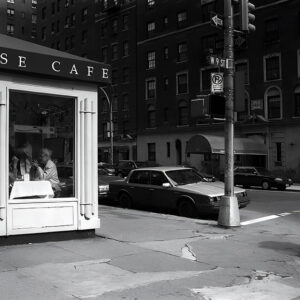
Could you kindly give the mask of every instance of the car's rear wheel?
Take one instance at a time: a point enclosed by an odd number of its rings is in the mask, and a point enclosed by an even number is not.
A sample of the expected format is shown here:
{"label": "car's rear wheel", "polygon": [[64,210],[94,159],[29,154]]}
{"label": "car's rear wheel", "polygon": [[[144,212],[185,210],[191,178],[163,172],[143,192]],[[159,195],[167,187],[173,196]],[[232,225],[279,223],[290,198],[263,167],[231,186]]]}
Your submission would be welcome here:
{"label": "car's rear wheel", "polygon": [[270,185],[269,182],[265,181],[263,181],[262,184],[262,189],[266,190],[270,189]]}
{"label": "car's rear wheel", "polygon": [[119,198],[119,201],[120,207],[125,208],[131,208],[132,206],[132,200],[130,196],[126,193],[122,193]]}
{"label": "car's rear wheel", "polygon": [[193,218],[197,216],[197,210],[195,205],[192,201],[188,200],[182,200],[181,202],[180,200],[178,207],[178,211],[179,215],[184,217]]}

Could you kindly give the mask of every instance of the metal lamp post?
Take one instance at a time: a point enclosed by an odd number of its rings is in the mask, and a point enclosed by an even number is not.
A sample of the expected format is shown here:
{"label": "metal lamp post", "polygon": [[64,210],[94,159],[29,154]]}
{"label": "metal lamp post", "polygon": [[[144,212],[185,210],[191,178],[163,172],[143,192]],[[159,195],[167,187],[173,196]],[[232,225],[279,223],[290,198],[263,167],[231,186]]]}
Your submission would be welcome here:
{"label": "metal lamp post", "polygon": [[104,89],[105,88],[100,87],[100,89],[104,94],[109,105],[109,109],[110,113],[109,112],[110,118],[109,116],[110,132],[110,157],[111,162],[112,166],[114,162],[113,153],[113,123],[112,102],[111,102],[107,93]]}

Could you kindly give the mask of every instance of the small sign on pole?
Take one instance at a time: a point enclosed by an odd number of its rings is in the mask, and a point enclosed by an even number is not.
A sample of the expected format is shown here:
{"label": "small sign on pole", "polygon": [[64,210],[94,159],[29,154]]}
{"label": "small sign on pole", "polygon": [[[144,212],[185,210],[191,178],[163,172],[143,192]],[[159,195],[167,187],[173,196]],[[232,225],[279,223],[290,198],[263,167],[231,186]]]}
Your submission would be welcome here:
{"label": "small sign on pole", "polygon": [[216,94],[223,93],[224,91],[224,74],[222,73],[211,73],[211,92],[212,94]]}

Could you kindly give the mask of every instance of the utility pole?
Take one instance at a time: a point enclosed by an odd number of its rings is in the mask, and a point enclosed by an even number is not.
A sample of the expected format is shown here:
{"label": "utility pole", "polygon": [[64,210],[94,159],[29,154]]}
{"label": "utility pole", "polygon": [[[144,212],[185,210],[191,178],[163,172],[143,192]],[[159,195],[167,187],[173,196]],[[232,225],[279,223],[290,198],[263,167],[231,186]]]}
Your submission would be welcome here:
{"label": "utility pole", "polygon": [[114,164],[113,151],[113,117],[112,100],[111,102],[107,93],[104,89],[105,88],[100,87],[100,89],[104,94],[108,103],[109,107],[109,122],[110,142],[110,160],[112,166]]}
{"label": "utility pole", "polygon": [[234,166],[234,23],[233,16],[234,18],[232,0],[224,0],[224,59],[228,60],[228,65],[225,70],[224,83],[224,89],[226,102],[225,103],[225,170],[224,174],[225,184],[225,195],[221,198],[218,222],[219,225],[225,227],[236,227],[240,226],[240,219],[238,201],[234,193],[234,172],[233,174]]}

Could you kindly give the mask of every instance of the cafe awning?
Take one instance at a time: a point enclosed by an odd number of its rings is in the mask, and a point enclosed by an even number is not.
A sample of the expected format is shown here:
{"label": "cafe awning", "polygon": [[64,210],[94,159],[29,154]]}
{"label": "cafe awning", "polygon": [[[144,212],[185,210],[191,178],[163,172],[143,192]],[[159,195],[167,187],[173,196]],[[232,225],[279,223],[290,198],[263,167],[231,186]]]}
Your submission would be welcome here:
{"label": "cafe awning", "polygon": [[21,73],[28,73],[37,74],[74,80],[99,83],[111,83],[111,73],[109,65],[78,56],[70,54],[66,52],[60,51],[16,38],[2,34],[0,34],[0,71],[3,70]]}
{"label": "cafe awning", "polygon": [[[224,143],[224,137],[220,136],[208,135],[204,135],[199,134],[192,136],[188,142],[186,153],[203,154],[209,153],[212,154],[225,154],[224,148],[225,150]],[[257,137],[249,137],[247,138],[234,138],[234,154],[241,155],[267,155],[267,150],[266,146],[261,138]]]}

